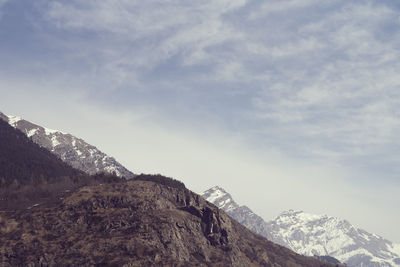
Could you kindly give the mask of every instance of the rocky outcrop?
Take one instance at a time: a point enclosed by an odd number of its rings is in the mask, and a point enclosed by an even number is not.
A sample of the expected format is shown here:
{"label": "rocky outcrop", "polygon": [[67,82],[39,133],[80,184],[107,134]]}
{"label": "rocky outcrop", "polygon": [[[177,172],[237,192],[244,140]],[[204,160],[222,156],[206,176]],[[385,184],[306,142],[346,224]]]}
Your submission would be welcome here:
{"label": "rocky outcrop", "polygon": [[84,187],[51,205],[43,204],[14,212],[0,213],[0,266],[53,266],[57,265],[82,266],[103,266],[107,265],[124,266],[283,266],[335,266],[307,257],[301,256],[281,246],[274,244],[251,232],[201,197],[186,189],[169,187],[161,184],[147,181],[131,180],[125,183],[105,184]]}

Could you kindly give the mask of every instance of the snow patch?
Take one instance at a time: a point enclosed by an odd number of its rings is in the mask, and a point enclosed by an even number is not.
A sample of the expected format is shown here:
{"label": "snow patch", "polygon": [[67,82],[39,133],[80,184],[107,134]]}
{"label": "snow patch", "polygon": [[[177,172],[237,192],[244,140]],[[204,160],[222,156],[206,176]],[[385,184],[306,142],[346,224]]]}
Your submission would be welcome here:
{"label": "snow patch", "polygon": [[391,252],[399,256],[397,257],[400,257],[400,244],[392,244],[392,247],[390,249]]}
{"label": "snow patch", "polygon": [[57,136],[55,135],[53,135],[51,139],[53,148],[60,144],[62,144],[57,140]]}
{"label": "snow patch", "polygon": [[[93,156],[96,152],[96,150],[94,149],[89,149],[90,156],[93,157]],[[97,163],[97,159],[95,163],[96,165]]]}
{"label": "snow patch", "polygon": [[113,174],[113,173],[118,176],[122,175],[121,174],[120,171],[115,167],[117,166],[107,166],[104,168],[108,173]]}
{"label": "snow patch", "polygon": [[46,136],[47,135],[49,135],[57,133],[63,133],[61,132],[60,131],[47,128],[44,128]]}
{"label": "snow patch", "polygon": [[39,129],[37,127],[36,129],[32,129],[30,130],[26,133],[27,137],[31,137],[36,134],[36,133]]}
{"label": "snow patch", "polygon": [[17,122],[22,120],[22,118],[17,116],[7,115],[6,116],[8,117],[8,121],[11,126],[16,127]]}

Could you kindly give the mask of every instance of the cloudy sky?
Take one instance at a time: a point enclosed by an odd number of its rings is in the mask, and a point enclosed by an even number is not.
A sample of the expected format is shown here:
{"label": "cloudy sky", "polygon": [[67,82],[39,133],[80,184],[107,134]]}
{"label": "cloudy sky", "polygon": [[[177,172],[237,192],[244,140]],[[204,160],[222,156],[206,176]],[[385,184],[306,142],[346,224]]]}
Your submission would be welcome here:
{"label": "cloudy sky", "polygon": [[218,184],[229,191],[240,204],[246,204],[266,219],[272,219],[284,210],[295,209],[345,218],[356,225],[400,243],[399,223],[400,177],[400,2],[393,0],[358,1],[336,0],[268,0],[264,1],[244,0],[145,0],[75,0],[65,1],[35,0],[0,0],[0,110],[7,114],[18,115],[41,125],[62,130],[83,138],[118,160],[134,172],[161,173],[184,181],[196,193]]}

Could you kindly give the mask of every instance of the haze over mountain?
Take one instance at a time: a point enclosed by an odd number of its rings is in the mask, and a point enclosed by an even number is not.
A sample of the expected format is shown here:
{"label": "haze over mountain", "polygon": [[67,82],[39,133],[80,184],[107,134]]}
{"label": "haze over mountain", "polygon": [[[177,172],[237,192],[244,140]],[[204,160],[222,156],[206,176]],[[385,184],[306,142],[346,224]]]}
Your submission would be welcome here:
{"label": "haze over mountain", "polygon": [[351,267],[373,267],[400,266],[400,244],[395,244],[379,236],[353,226],[348,221],[341,219],[324,215],[319,215],[311,214],[301,211],[295,211],[291,210],[283,212],[273,220],[269,221],[265,221],[260,217],[252,212],[248,207],[239,205],[235,202],[230,194],[220,187],[216,186],[205,191],[202,195],[205,199],[227,212],[227,214],[248,228],[274,242],[289,248],[301,254],[311,256],[315,255],[322,256],[328,255],[335,258]]}
{"label": "haze over mountain", "polygon": [[134,174],[128,170],[113,158],[103,153],[94,146],[88,144],[83,140],[69,134],[43,127],[32,123],[17,116],[9,116],[0,112],[0,118],[8,123],[15,128],[26,134],[26,136],[32,139],[35,143],[56,155],[63,161],[74,168],[81,170],[89,174],[104,173],[114,174],[120,177],[124,177],[128,179],[134,177]]}

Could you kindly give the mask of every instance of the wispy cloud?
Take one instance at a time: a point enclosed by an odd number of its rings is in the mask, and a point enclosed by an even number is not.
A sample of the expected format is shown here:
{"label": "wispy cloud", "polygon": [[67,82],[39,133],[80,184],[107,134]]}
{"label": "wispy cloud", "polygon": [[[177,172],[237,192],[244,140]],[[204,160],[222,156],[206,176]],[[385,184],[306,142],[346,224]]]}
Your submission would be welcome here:
{"label": "wispy cloud", "polygon": [[[230,130],[247,131],[235,125],[242,125],[251,132],[264,133],[256,138],[282,149],[293,146],[295,132],[298,150],[293,149],[294,155],[321,156],[320,151],[327,151],[326,155],[358,156],[384,152],[389,144],[399,146],[396,136],[399,131],[399,86],[400,58],[399,11],[397,6],[378,1],[354,2],[339,0],[319,2],[314,0],[268,1],[264,3],[242,0],[231,1],[219,0],[193,2],[181,1],[127,1],[123,0],[93,1],[74,0],[70,1],[53,1],[41,6],[43,29],[50,28],[51,42],[64,36],[63,43],[55,48],[67,80],[69,75],[89,89],[87,95],[100,101],[109,101],[110,95],[116,104],[127,106],[144,102],[160,109],[160,113],[172,116],[184,114],[188,119],[199,119],[195,116],[213,116],[217,121],[222,120]],[[182,102],[174,104],[158,100],[159,94]]]}
{"label": "wispy cloud", "polygon": [[201,60],[199,56],[205,48],[239,37],[229,25],[221,21],[223,15],[244,5],[246,1],[240,0],[232,1],[216,0],[209,2],[188,3],[181,1],[170,2],[158,1],[149,1],[145,4],[139,1],[125,1],[113,0],[100,3],[96,1],[86,1],[56,2],[52,3],[46,15],[50,21],[60,28],[79,31],[88,30],[113,39],[114,44],[118,44],[122,41],[126,48],[130,46],[134,50],[138,49],[140,51],[131,51],[133,55],[127,56],[141,56],[134,61],[139,67],[153,66],[168,58],[180,53],[185,54],[188,64],[196,59]]}
{"label": "wispy cloud", "polygon": [[112,99],[115,104],[128,106],[146,103],[163,114],[190,121],[213,117],[216,122],[222,121],[230,130],[244,132],[257,143],[273,146],[296,156],[325,157],[329,160],[368,157],[375,153],[385,153],[390,145],[397,148],[400,144],[396,137],[399,131],[399,87],[400,57],[399,12],[398,7],[376,1],[361,2],[300,0],[259,2],[240,0],[233,1],[219,0],[194,2],[180,1],[127,1],[123,0],[93,1],[50,1],[41,12],[47,27],[68,37],[57,49],[61,62],[70,65],[65,78],[72,77],[86,88],[89,97],[104,102]]}
{"label": "wispy cloud", "polygon": [[[282,42],[282,46],[274,46],[279,52],[277,56],[291,55],[292,63],[287,63],[283,60],[277,61],[278,65],[282,64],[287,69],[279,69],[281,78],[265,87],[253,101],[259,111],[258,115],[262,118],[283,123],[291,123],[286,130],[295,132],[298,138],[306,137],[315,138],[317,147],[323,144],[333,151],[341,144],[346,145],[346,149],[340,149],[345,154],[372,153],[382,145],[386,144],[399,145],[396,136],[399,130],[398,97],[399,80],[397,74],[400,70],[399,59],[399,32],[386,32],[381,27],[399,26],[398,12],[386,6],[370,3],[366,5],[350,4],[340,5],[341,9],[333,10],[319,19],[299,23],[294,31],[289,45]],[[305,38],[314,42],[308,42],[310,49],[304,49]],[[314,148],[314,141],[305,144]]]}
{"label": "wispy cloud", "polygon": [[0,0],[0,20],[2,16],[2,10],[1,9],[3,6],[4,5],[9,1],[7,0]]}

